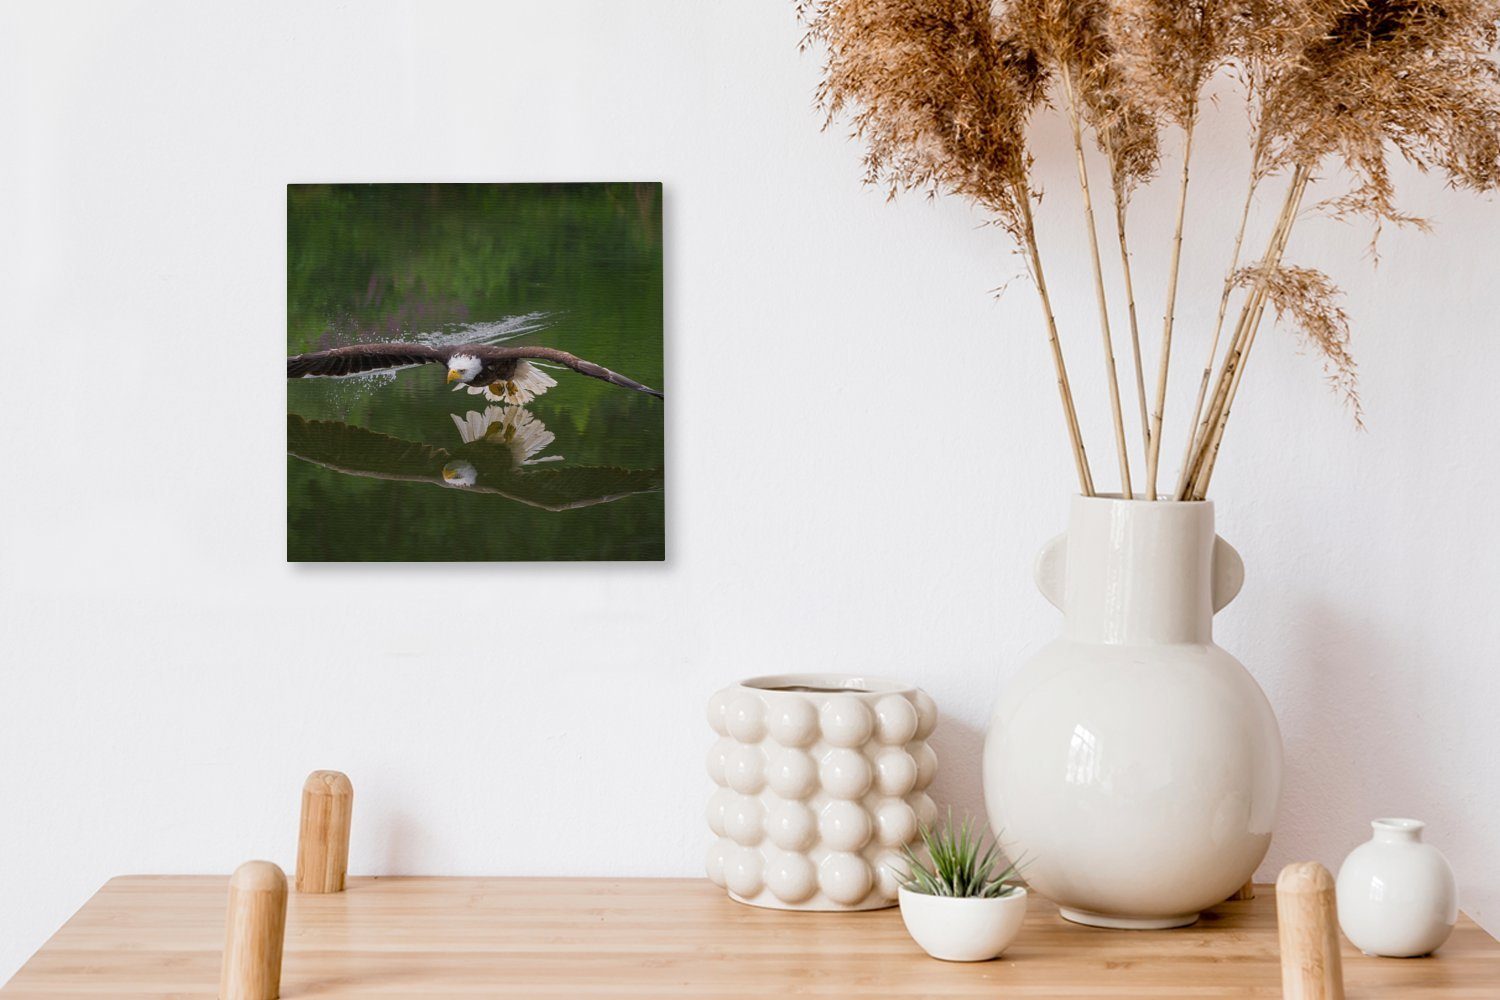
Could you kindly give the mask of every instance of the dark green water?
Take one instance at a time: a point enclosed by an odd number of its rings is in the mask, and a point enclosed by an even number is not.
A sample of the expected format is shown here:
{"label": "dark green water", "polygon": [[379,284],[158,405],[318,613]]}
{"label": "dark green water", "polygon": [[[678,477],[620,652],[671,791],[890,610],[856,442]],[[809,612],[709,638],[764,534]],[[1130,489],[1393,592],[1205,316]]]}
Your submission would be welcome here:
{"label": "dark green water", "polygon": [[[288,379],[288,559],[294,561],[652,560],[664,559],[663,401],[564,370],[546,370],[558,384],[523,408],[500,406],[446,384],[442,365],[426,365],[377,376]],[[555,346],[664,391],[662,335],[661,186],[652,183],[578,185],[389,185],[291,186],[288,190],[288,355],[367,341],[486,342]]]}

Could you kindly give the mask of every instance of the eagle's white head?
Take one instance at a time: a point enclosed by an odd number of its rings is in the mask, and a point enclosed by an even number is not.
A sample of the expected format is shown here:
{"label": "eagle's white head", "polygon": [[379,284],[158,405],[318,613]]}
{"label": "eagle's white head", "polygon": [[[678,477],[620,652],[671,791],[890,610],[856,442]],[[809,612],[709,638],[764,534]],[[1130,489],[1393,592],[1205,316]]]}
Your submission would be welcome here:
{"label": "eagle's white head", "polygon": [[474,465],[466,461],[458,460],[447,463],[443,466],[441,473],[444,485],[456,487],[467,487],[472,486],[477,482],[478,472]]}
{"label": "eagle's white head", "polygon": [[448,359],[449,369],[447,375],[447,382],[451,383],[456,382],[466,385],[479,375],[482,365],[481,359],[471,354],[457,354]]}

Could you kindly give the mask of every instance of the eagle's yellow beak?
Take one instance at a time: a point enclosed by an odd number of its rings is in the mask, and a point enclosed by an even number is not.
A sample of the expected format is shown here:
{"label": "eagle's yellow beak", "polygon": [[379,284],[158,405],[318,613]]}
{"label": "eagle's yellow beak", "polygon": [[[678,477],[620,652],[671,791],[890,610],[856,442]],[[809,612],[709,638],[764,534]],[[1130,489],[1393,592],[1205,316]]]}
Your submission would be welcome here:
{"label": "eagle's yellow beak", "polygon": [[459,474],[457,470],[446,467],[441,470],[442,477],[446,480],[454,480]]}
{"label": "eagle's yellow beak", "polygon": [[446,383],[452,383],[459,380],[462,376],[462,373],[458,370],[454,369],[450,369],[447,374],[446,379]]}

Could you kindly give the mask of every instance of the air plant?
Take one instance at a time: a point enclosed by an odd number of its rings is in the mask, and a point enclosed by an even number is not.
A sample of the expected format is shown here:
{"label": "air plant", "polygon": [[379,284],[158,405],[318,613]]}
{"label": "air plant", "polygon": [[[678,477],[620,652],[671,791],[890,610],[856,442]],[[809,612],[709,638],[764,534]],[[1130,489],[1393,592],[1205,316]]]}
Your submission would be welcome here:
{"label": "air plant", "polygon": [[[1382,223],[1426,227],[1398,207],[1388,164],[1393,153],[1424,171],[1439,171],[1456,187],[1487,192],[1500,186],[1500,71],[1490,56],[1497,42],[1500,0],[996,0],[795,0],[811,43],[826,49],[825,75],[818,94],[829,124],[846,115],[866,149],[866,181],[888,189],[959,195],[976,203],[1017,242],[1038,295],[1081,493],[1095,495],[1031,208],[1039,193],[1025,131],[1034,114],[1054,106],[1067,116],[1086,226],[1122,496],[1205,498],[1250,351],[1268,306],[1322,355],[1330,382],[1361,419],[1348,319],[1334,282],[1320,271],[1284,261],[1293,228],[1309,211]],[[1194,403],[1175,489],[1159,490],[1159,471],[1194,147],[1206,87],[1223,72],[1240,81],[1250,126],[1246,193]],[[1169,128],[1180,134],[1181,155],[1154,385],[1147,394],[1126,221],[1132,192],[1156,179],[1163,136]],[[1107,163],[1134,366],[1145,488],[1135,490],[1115,362],[1111,319],[1085,146],[1089,133]],[[1242,260],[1250,219],[1266,186],[1285,185],[1259,258]],[[1303,208],[1315,184],[1321,197]]]}
{"label": "air plant", "polygon": [[950,808],[944,825],[940,830],[924,825],[920,831],[920,838],[928,861],[922,861],[909,845],[903,849],[903,859],[908,871],[901,881],[903,886],[910,891],[929,895],[962,898],[996,898],[1011,895],[1017,891],[1018,866],[1011,864],[996,872],[1001,859],[998,841],[990,840],[987,847],[984,833],[975,829],[972,816],[955,825]]}

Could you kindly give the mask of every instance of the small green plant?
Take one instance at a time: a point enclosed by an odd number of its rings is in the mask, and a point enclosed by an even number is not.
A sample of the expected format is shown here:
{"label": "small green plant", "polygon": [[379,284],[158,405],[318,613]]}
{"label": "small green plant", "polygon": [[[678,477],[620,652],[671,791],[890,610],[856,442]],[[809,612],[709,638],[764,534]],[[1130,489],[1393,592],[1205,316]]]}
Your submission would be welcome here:
{"label": "small green plant", "polygon": [[975,829],[972,817],[967,817],[959,824],[955,824],[950,809],[942,829],[923,825],[919,837],[931,863],[924,863],[908,845],[903,850],[908,873],[901,883],[910,891],[930,895],[963,898],[995,898],[1011,895],[1020,888],[1013,881],[1019,877],[1019,866],[1013,862],[996,874],[995,869],[1000,860],[999,840],[991,839],[986,848],[984,832]]}

